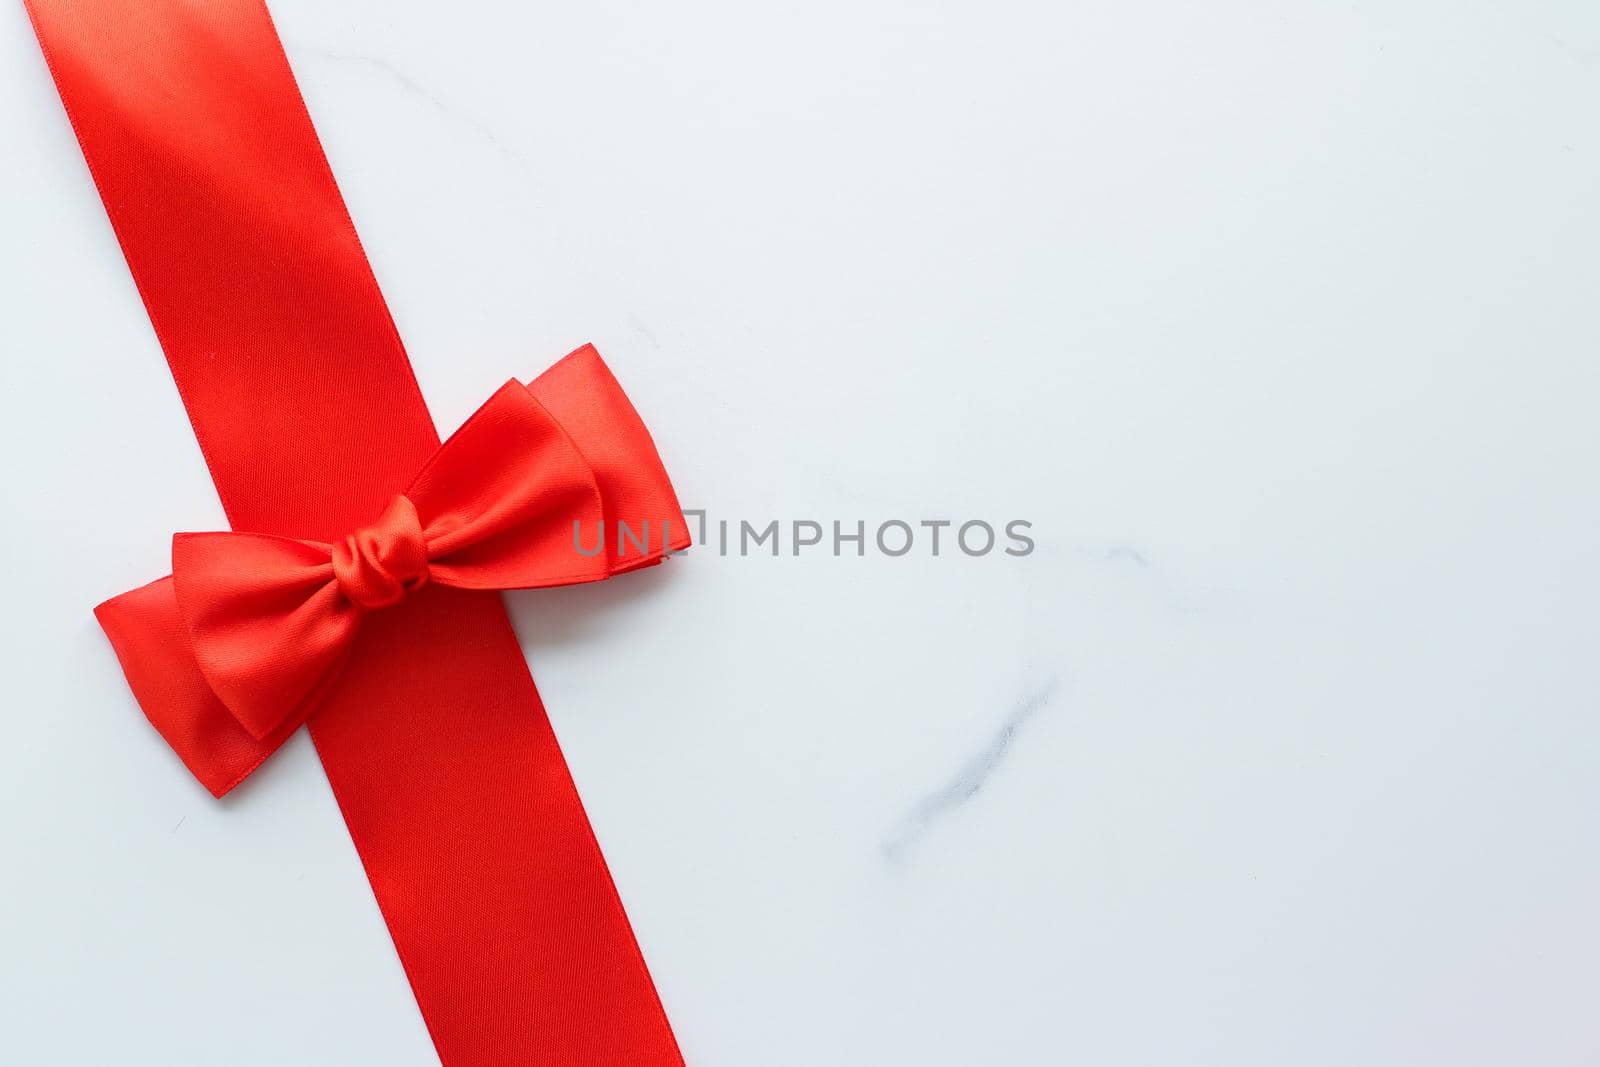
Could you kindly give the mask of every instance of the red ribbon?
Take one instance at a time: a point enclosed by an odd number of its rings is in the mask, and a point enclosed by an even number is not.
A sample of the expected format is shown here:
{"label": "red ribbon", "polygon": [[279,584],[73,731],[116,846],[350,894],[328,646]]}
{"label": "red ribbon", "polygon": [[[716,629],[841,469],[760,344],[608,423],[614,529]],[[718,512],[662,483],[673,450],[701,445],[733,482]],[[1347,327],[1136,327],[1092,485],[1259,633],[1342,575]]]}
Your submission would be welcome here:
{"label": "red ribbon", "polygon": [[[109,602],[98,611],[147,713],[209,788],[224,792],[305,719],[445,1067],[680,1067],[683,1063],[498,596],[484,587],[590,580],[660,558],[619,561],[617,543],[597,562],[552,539],[587,516],[658,521],[677,511],[646,432],[592,350],[581,350],[527,387],[509,386],[489,402],[513,412],[517,433],[471,424],[442,449],[264,7],[256,0],[27,0],[35,29],[166,356],[232,526],[251,535],[193,535],[175,540],[174,576]],[[505,447],[536,458],[540,472],[479,462]]]}
{"label": "red ribbon", "polygon": [[[243,780],[315,712],[336,680],[368,613],[397,605],[429,583],[463,589],[524,589],[596,581],[662,561],[667,551],[688,548],[687,529],[671,530],[679,506],[644,425],[594,349],[586,345],[528,386],[508,382],[438,450],[403,494],[396,495],[376,522],[333,543],[254,533],[190,533],[173,538],[173,575],[104,603],[95,611],[146,714],[199,780],[219,799]],[[584,530],[595,547],[583,548]]]}

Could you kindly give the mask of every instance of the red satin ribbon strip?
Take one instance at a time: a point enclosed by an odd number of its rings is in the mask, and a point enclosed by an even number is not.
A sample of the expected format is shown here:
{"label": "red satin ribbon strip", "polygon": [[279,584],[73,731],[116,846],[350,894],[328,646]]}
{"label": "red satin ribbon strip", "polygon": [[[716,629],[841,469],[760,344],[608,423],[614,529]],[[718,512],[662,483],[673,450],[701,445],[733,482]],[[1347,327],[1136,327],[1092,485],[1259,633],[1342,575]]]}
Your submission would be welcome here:
{"label": "red satin ribbon strip", "polygon": [[[402,347],[320,147],[268,14],[258,0],[27,0],[35,28],[234,529],[331,542],[380,515],[439,444]],[[397,607],[374,613],[310,726],[314,740],[444,1067],[682,1067],[680,1055],[497,594],[429,585]]]}

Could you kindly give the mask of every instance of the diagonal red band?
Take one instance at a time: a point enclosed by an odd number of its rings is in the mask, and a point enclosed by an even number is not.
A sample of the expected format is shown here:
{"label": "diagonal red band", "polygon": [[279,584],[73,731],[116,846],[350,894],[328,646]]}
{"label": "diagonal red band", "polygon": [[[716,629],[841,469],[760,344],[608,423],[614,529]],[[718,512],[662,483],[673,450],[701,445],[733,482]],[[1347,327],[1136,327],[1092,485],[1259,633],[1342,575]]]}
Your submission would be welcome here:
{"label": "diagonal red band", "polygon": [[[267,12],[258,0],[27,0],[38,37],[146,306],[230,520],[235,528],[329,542],[379,513],[439,443],[414,377],[328,167]],[[498,596],[429,586],[403,606],[377,615],[311,727],[314,741],[445,1067],[680,1067],[683,1063]]]}

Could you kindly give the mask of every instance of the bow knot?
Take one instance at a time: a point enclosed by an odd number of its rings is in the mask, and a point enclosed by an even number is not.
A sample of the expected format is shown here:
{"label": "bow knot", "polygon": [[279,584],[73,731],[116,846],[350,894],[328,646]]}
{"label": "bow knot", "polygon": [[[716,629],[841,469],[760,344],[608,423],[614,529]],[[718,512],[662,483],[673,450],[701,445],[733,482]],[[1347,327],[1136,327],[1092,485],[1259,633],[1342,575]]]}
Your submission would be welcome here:
{"label": "bow knot", "polygon": [[427,546],[418,512],[413,502],[403,494],[397,494],[376,522],[346,537],[332,548],[332,563],[335,579],[345,597],[360,608],[369,610],[396,605],[409,593],[426,584],[429,574]]}

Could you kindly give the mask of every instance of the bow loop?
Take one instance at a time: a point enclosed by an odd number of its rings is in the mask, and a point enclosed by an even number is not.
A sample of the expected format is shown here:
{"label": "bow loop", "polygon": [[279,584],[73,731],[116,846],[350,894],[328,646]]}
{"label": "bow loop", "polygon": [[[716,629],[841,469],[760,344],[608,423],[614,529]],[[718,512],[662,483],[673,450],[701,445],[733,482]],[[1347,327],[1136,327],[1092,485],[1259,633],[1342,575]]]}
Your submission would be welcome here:
{"label": "bow loop", "polygon": [[607,561],[583,555],[574,549],[574,523],[588,525],[604,521],[601,500],[593,471],[555,417],[520,382],[512,381],[503,386],[443,444],[407,489],[425,531],[433,581],[461,588],[484,589],[532,588],[600,580],[609,575]]}
{"label": "bow loop", "polygon": [[186,629],[193,660],[214,694],[253,738],[260,739],[274,733],[303,707],[322,681],[337,669],[358,629],[360,612],[341,592],[328,545],[269,535],[242,533],[192,533],[175,535],[172,548],[174,601]]}

